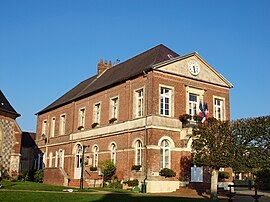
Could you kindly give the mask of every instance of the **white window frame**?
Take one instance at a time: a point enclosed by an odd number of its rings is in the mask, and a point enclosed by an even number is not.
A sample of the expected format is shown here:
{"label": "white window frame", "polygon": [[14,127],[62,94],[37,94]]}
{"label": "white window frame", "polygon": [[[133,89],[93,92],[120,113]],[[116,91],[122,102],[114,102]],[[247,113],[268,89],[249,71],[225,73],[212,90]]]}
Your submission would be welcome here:
{"label": "white window frame", "polygon": [[52,163],[53,153],[51,151],[49,154],[49,167],[52,167]]}
{"label": "white window frame", "polygon": [[111,156],[111,160],[115,165],[116,163],[116,153],[117,147],[115,142],[112,142],[110,145]]}
{"label": "white window frame", "polygon": [[[189,112],[188,114],[192,116],[192,117],[196,115],[198,115],[199,110],[200,98],[198,97],[201,97],[197,94],[190,92],[189,91],[188,98],[188,112]],[[196,97],[197,101],[192,101],[190,100],[190,96],[191,94]],[[194,105],[197,108],[195,109],[194,110]]]}
{"label": "white window frame", "polygon": [[[93,123],[97,123],[100,124],[101,116],[101,109],[102,105],[101,102],[97,102],[99,103],[95,103],[93,106]],[[96,107],[99,106],[99,108]],[[100,110],[97,110],[98,109]]]}
{"label": "white window frame", "polygon": [[42,126],[41,139],[43,138],[42,135],[44,134],[46,137],[47,133],[47,129],[48,123],[47,119],[46,119],[42,121]]}
{"label": "white window frame", "polygon": [[[169,117],[173,117],[174,115],[174,87],[170,86],[161,85],[160,83],[159,88],[159,115]],[[168,114],[169,115],[165,114],[165,109],[166,103],[165,101],[167,97],[169,100]],[[169,90],[168,95],[164,94],[161,94],[162,89]],[[161,106],[162,100],[163,100],[162,108]],[[163,112],[161,112],[161,110],[163,107]]]}
{"label": "white window frame", "polygon": [[[144,116],[144,88],[140,88],[140,89],[135,90],[135,118],[139,118]],[[140,94],[141,91],[141,96]]]}
{"label": "white window frame", "polygon": [[[225,105],[225,98],[216,96],[213,96],[213,117],[217,119],[217,120],[224,121],[226,120]],[[217,100],[215,99],[222,101],[222,105],[221,107],[217,105],[216,105],[215,101]],[[219,107],[221,111],[221,117],[220,119],[218,118],[217,111],[216,111]]]}
{"label": "white window frame", "polygon": [[54,137],[55,135],[55,129],[56,119],[57,118],[53,117],[51,119],[50,133],[50,137]]}
{"label": "white window frame", "polygon": [[[160,143],[160,165],[161,169],[165,168],[169,168],[170,170],[171,166],[171,143],[169,139],[163,139]],[[168,151],[168,162],[166,162],[166,151]],[[168,144],[168,146],[165,145],[166,141]],[[165,165],[168,164],[167,166]]]}
{"label": "white window frame", "polygon": [[66,152],[62,149],[60,149],[59,152],[59,166],[60,168],[64,168],[64,160],[65,156],[64,158],[64,152]]}
{"label": "white window frame", "polygon": [[60,136],[61,135],[65,135],[66,131],[66,114],[64,113],[65,114],[61,114],[60,117],[60,122],[59,125],[60,123],[59,131]]}
{"label": "white window frame", "polygon": [[190,114],[189,111],[189,95],[190,93],[193,94],[197,95],[197,114],[199,111],[199,105],[201,101],[203,104],[203,99],[205,91],[206,90],[190,87],[191,86],[186,86],[186,114]]}
{"label": "white window frame", "polygon": [[93,167],[98,167],[98,159],[99,147],[96,145],[94,145],[93,148]]}
{"label": "white window frame", "polygon": [[56,151],[55,154],[55,167],[58,167],[58,157],[59,159],[58,155],[58,151]]}
{"label": "white window frame", "polygon": [[[119,96],[115,96],[115,97],[110,98],[110,118],[114,118],[118,119],[119,113]],[[115,101],[116,99],[116,103]]]}
{"label": "white window frame", "polygon": [[142,141],[138,139],[137,141],[136,139],[135,146],[135,165],[142,165]]}
{"label": "white window frame", "polygon": [[86,107],[83,107],[79,109],[78,114],[78,128],[81,127],[82,127],[82,131],[83,130],[85,126],[86,112]]}

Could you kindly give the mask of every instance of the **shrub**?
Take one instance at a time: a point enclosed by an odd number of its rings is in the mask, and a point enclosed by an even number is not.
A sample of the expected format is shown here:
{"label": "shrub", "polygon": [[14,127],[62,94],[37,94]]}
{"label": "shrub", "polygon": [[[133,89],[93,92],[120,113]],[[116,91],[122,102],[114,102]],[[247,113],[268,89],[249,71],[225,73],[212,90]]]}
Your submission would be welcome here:
{"label": "shrub", "polygon": [[44,172],[43,170],[37,170],[35,173],[34,177],[34,181],[37,182],[43,182]]}
{"label": "shrub", "polygon": [[140,170],[142,166],[140,165],[133,165],[131,169],[131,170],[140,171]]}
{"label": "shrub", "polygon": [[193,118],[193,120],[197,123],[201,123],[202,119],[202,117],[198,115],[194,115]]}
{"label": "shrub", "polygon": [[270,190],[270,169],[268,168],[266,169],[262,169],[260,170],[255,174],[256,176],[255,182],[259,189],[262,190]]}
{"label": "shrub", "polygon": [[116,169],[115,165],[114,164],[111,160],[108,160],[101,162],[100,166],[102,174],[103,174],[104,180],[105,181],[111,180],[114,175],[115,175]]}
{"label": "shrub", "polygon": [[117,118],[114,117],[110,119],[109,122],[111,124],[115,122],[116,120],[117,122]]}
{"label": "shrub", "polygon": [[180,116],[179,115],[179,120],[182,122],[182,126],[185,127],[187,127],[192,117],[190,117],[192,116],[188,114],[184,114]]}
{"label": "shrub", "polygon": [[229,177],[229,173],[224,171],[220,171],[218,175],[218,178],[222,180],[224,179],[228,179]]}
{"label": "shrub", "polygon": [[166,168],[164,168],[159,172],[160,176],[164,176],[166,178],[171,177],[175,177],[176,175],[176,174],[173,170]]}
{"label": "shrub", "polygon": [[128,185],[130,187],[134,187],[139,185],[139,181],[136,179],[132,180],[128,180],[123,182],[123,183]]}
{"label": "shrub", "polygon": [[91,127],[94,128],[98,126],[99,124],[95,122],[96,123],[92,123]]}
{"label": "shrub", "polygon": [[123,187],[123,186],[120,181],[115,181],[110,183],[105,187],[117,189],[122,189]]}
{"label": "shrub", "polygon": [[90,171],[97,171],[97,167],[91,166],[90,169]]}

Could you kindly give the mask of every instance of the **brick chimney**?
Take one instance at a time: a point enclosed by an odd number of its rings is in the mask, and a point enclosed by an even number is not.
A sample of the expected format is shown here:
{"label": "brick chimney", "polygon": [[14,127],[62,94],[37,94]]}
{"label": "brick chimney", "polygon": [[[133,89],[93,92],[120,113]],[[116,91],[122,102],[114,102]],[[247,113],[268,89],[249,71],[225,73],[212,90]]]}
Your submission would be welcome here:
{"label": "brick chimney", "polygon": [[111,67],[112,67],[112,62],[111,61],[107,62],[109,61],[103,61],[101,58],[99,62],[98,61],[97,70],[98,76],[102,74],[105,70]]}

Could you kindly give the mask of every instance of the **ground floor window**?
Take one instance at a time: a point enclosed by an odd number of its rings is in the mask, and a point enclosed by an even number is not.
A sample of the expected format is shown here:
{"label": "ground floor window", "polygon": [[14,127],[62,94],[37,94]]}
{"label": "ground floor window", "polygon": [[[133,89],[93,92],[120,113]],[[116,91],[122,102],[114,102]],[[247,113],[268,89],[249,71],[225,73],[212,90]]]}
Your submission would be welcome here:
{"label": "ground floor window", "polygon": [[165,139],[163,140],[162,141],[160,147],[160,165],[161,169],[164,168],[170,168],[170,158],[171,160],[170,154],[171,156],[170,151],[170,144],[169,140]]}

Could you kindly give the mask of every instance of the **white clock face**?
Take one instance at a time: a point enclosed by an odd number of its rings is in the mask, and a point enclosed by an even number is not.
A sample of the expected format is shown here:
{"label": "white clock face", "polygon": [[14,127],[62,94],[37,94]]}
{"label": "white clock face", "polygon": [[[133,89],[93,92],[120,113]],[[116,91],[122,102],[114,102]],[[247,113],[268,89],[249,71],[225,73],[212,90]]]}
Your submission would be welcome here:
{"label": "white clock face", "polygon": [[195,76],[199,74],[200,70],[200,66],[198,62],[194,60],[192,60],[188,62],[188,67],[189,71],[192,75],[196,75]]}

